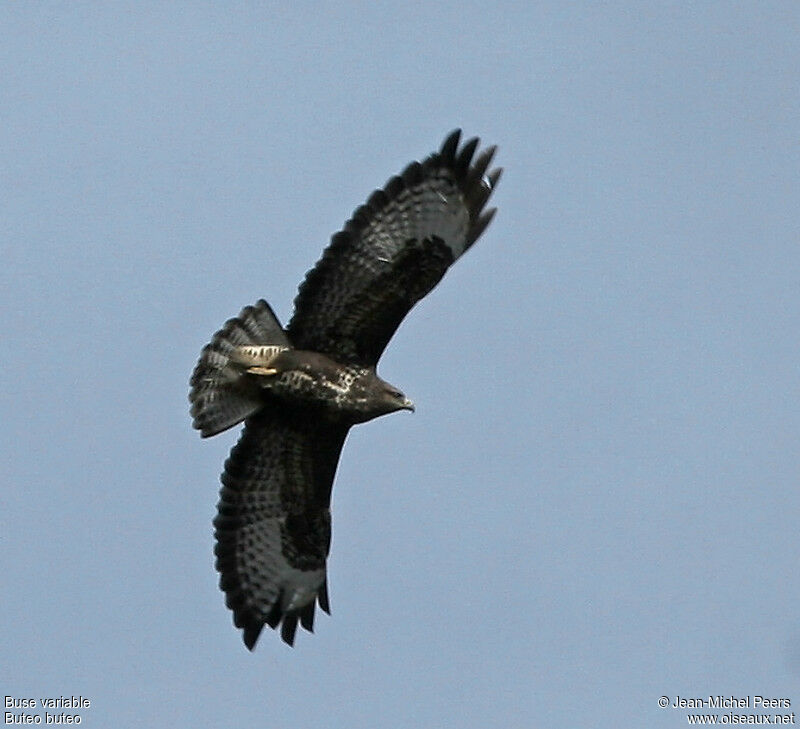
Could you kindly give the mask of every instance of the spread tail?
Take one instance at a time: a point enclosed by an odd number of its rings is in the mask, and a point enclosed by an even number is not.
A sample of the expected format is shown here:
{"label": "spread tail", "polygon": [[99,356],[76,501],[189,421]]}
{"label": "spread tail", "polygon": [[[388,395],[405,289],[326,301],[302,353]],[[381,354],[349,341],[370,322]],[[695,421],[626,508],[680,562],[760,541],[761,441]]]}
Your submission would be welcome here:
{"label": "spread tail", "polygon": [[253,306],[244,307],[238,317],[228,320],[203,349],[190,381],[191,390],[189,396],[194,428],[200,431],[202,437],[212,436],[237,424],[258,410],[262,403],[260,386],[247,374],[248,362],[259,354],[274,352],[290,347],[289,340],[267,302],[262,299]]}

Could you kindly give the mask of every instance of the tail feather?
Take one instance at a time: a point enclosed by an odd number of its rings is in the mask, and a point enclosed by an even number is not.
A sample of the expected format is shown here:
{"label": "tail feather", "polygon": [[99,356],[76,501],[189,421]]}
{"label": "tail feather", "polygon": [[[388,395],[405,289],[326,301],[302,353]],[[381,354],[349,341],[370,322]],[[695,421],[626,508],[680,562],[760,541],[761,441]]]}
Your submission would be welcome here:
{"label": "tail feather", "polygon": [[261,299],[255,305],[245,307],[237,318],[238,322],[250,338],[249,344],[269,344],[289,347],[289,341],[275,314],[265,300]]}
{"label": "tail feather", "polygon": [[235,351],[239,347],[250,345],[270,345],[280,348],[289,347],[290,343],[283,329],[268,304],[262,299],[252,306],[245,307],[238,317],[228,320],[203,349],[190,381],[191,388],[189,397],[194,428],[200,431],[202,437],[208,437],[221,432],[237,424],[258,410],[262,403],[260,387],[247,376]]}

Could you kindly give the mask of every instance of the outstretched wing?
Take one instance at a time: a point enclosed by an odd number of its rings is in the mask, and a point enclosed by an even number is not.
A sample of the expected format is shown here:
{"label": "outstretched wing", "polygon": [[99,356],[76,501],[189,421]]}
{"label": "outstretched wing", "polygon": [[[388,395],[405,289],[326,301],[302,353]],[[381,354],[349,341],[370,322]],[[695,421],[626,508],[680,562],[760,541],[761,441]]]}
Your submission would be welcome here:
{"label": "outstretched wing", "polygon": [[391,178],[382,190],[377,190],[333,239],[320,260],[302,283],[295,301],[295,313],[286,330],[295,347],[325,353],[337,361],[367,366],[375,365],[396,329],[410,309],[436,285],[451,264],[475,242],[492,219],[495,209],[483,210],[500,176],[500,168],[487,172],[496,148],[490,147],[472,161],[479,141],[473,138],[459,149],[460,130],[447,137],[440,150],[421,163],[412,163],[398,176]]}
{"label": "outstretched wing", "polygon": [[243,630],[243,639],[249,649],[253,648],[265,623],[274,629],[282,622],[281,634],[284,641],[292,646],[298,621],[308,630],[312,630],[316,601],[324,611],[329,612],[326,578],[326,559],[330,544],[330,494],[335,471],[348,428],[330,423],[296,408],[268,406],[248,419],[241,437],[225,464],[215,526],[217,569],[220,573],[220,587],[226,594],[226,603],[232,611],[235,625]]}

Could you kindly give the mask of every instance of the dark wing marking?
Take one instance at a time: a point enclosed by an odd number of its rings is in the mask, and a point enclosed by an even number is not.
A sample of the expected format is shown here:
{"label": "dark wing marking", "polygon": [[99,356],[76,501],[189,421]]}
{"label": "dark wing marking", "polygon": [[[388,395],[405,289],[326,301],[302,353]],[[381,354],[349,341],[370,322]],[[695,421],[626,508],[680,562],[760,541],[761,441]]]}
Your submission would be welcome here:
{"label": "dark wing marking", "polygon": [[248,419],[241,437],[225,464],[215,526],[217,569],[220,573],[220,587],[226,594],[226,604],[232,610],[235,625],[243,630],[243,639],[249,649],[253,648],[265,623],[274,629],[282,622],[281,634],[284,641],[292,646],[298,621],[310,632],[313,627],[315,599],[323,610],[329,612],[325,567],[330,544],[330,492],[340,453],[348,428],[330,423],[313,413],[286,407],[270,407],[269,401],[264,409]]}
{"label": "dark wing marking", "polygon": [[409,310],[436,285],[451,264],[475,242],[492,219],[495,209],[484,211],[484,207],[500,176],[500,168],[486,173],[496,149],[491,146],[472,161],[479,141],[473,138],[458,150],[460,131],[455,131],[445,141],[440,150],[421,163],[411,163],[400,176],[392,177],[383,189],[374,192],[365,205],[357,209],[342,231],[335,235],[318,263],[307,275],[296,296],[294,316],[286,329],[295,347],[325,353],[337,361],[369,366],[376,364],[389,340]]}

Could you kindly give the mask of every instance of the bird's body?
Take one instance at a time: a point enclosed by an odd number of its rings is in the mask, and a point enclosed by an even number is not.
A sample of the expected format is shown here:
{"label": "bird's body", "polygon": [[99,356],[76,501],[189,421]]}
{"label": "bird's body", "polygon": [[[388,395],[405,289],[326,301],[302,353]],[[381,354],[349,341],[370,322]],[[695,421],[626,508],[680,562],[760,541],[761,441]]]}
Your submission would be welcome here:
{"label": "bird's body", "polygon": [[245,420],[244,432],[225,465],[215,526],[217,564],[221,587],[251,650],[265,624],[281,628],[283,640],[292,645],[298,623],[312,630],[316,602],[329,613],[325,563],[330,545],[330,493],[339,456],[350,427],[397,410],[414,408],[410,400],[376,374],[376,365],[388,341],[412,306],[435,286],[452,263],[481,235],[495,211],[482,211],[499,177],[500,169],[486,173],[495,150],[491,147],[472,161],[478,142],[472,139],[458,151],[459,131],[448,136],[440,151],[421,163],[413,163],[371,196],[333,240],[299,289],[291,322],[284,330],[264,299],[227,322],[204,349],[192,376],[190,398],[195,427],[207,438]]}
{"label": "bird's body", "polygon": [[280,348],[277,352],[271,347],[264,363],[248,367],[246,371],[264,391],[277,398],[286,400],[288,404],[317,408],[320,417],[352,425],[369,420],[396,409],[413,409],[413,404],[390,385],[379,378],[373,368],[354,365],[342,365],[317,352],[285,348]]}

